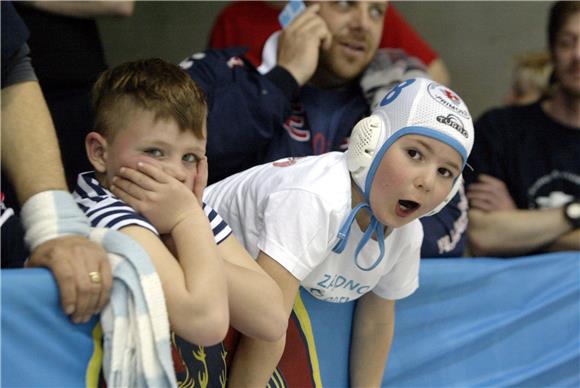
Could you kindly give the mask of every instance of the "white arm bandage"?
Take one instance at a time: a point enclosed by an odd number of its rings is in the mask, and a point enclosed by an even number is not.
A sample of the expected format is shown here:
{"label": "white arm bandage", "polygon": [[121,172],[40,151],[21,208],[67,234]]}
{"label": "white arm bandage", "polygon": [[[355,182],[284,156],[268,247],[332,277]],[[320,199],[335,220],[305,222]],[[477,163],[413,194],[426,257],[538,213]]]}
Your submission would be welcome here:
{"label": "white arm bandage", "polygon": [[68,191],[47,191],[36,194],[26,201],[22,208],[21,215],[22,222],[25,230],[25,240],[29,248],[33,250],[43,243],[49,240],[67,235],[79,235],[88,236],[90,232],[90,223],[69,192]]}

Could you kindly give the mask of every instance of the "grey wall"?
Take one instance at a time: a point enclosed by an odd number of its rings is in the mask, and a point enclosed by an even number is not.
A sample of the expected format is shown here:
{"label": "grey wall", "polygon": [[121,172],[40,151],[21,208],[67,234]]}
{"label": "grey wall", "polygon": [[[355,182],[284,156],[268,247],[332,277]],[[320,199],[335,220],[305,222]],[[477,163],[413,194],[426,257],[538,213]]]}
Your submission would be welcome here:
{"label": "grey wall", "polygon": [[219,1],[136,1],[135,11],[132,17],[124,19],[103,18],[99,20],[99,26],[105,49],[105,53],[109,64],[114,65],[129,60],[157,56],[173,62],[178,62],[195,52],[206,49],[211,27],[220,10],[229,2]]}
{"label": "grey wall", "polygon": [[[471,2],[451,1],[447,2],[425,1],[393,1],[397,8],[422,36],[438,51],[450,70],[453,88],[465,99],[475,117],[488,108],[500,104],[509,87],[512,59],[514,55],[531,50],[539,50],[545,47],[545,36],[547,13],[551,3],[546,1],[485,1]],[[158,56],[176,63],[193,53],[203,50],[206,46],[210,29],[218,13],[228,3],[217,1],[177,1],[137,1],[134,16],[128,19],[116,20],[100,20],[99,24],[109,64],[114,65],[127,60],[145,57]]]}
{"label": "grey wall", "polygon": [[552,2],[542,1],[494,1],[478,2],[464,1],[442,2],[437,1],[415,2],[394,2],[397,8],[414,27],[436,50],[447,64],[451,77],[451,85],[464,99],[470,108],[472,115],[476,117],[484,110],[500,104],[510,85],[513,56],[523,52],[541,50],[547,47],[546,41],[547,17]]}

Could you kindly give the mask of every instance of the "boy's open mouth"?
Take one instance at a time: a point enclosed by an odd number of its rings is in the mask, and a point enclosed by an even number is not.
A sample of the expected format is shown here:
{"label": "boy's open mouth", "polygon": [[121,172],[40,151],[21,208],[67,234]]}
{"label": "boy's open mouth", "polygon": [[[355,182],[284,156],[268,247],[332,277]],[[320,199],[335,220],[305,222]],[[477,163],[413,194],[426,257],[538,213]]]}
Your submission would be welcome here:
{"label": "boy's open mouth", "polygon": [[402,217],[405,217],[411,214],[420,207],[420,204],[414,201],[408,200],[399,200],[398,202],[398,206],[396,208],[396,214]]}

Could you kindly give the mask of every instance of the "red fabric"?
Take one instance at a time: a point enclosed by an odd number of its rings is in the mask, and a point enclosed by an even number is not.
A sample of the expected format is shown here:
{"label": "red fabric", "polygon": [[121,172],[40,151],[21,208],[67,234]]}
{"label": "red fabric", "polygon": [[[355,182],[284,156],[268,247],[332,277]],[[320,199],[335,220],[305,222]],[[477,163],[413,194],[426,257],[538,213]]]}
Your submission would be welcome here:
{"label": "red fabric", "polygon": [[255,66],[261,64],[261,57],[262,49],[267,39],[272,33],[280,28],[277,17],[280,12],[280,9],[273,7],[262,1],[234,1],[225,7],[219,15],[213,27],[210,38],[210,48],[225,48],[237,46],[244,46],[249,47],[249,52],[245,55]]}
{"label": "red fabric", "polygon": [[434,60],[438,58],[438,54],[429,45],[404,19],[402,15],[398,12],[392,4],[388,4],[384,25],[383,34],[380,47],[397,48],[401,48],[409,55],[417,57],[428,66]]}
{"label": "red fabric", "polygon": [[[262,49],[267,39],[272,33],[280,28],[278,17],[281,9],[273,6],[263,1],[233,1],[221,11],[212,29],[210,37],[210,48],[225,48],[239,46],[249,47],[249,52],[245,55],[257,67],[261,62]],[[411,55],[417,57],[427,65],[439,56],[403,18],[393,5],[389,4],[385,18],[385,27],[380,47],[401,48]]]}

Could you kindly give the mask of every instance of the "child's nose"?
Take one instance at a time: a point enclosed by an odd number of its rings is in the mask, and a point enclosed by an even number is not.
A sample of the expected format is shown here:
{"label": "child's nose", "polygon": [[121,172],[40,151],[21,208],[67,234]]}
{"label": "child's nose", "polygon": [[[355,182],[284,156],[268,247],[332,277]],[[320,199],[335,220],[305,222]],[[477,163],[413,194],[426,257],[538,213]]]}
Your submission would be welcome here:
{"label": "child's nose", "polygon": [[419,174],[415,177],[414,184],[416,188],[422,190],[426,192],[430,192],[433,188],[433,186],[435,179],[435,174],[430,172],[424,172],[420,174]]}

